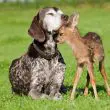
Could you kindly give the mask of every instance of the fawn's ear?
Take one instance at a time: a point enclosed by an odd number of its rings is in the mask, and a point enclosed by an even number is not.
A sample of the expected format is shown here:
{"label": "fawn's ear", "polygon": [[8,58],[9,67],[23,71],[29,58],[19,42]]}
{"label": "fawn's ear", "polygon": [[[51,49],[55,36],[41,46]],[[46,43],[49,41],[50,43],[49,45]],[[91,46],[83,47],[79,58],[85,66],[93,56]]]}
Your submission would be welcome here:
{"label": "fawn's ear", "polygon": [[74,14],[70,16],[69,20],[70,24],[72,27],[73,29],[76,25],[77,26],[79,19],[79,13],[72,13]]}

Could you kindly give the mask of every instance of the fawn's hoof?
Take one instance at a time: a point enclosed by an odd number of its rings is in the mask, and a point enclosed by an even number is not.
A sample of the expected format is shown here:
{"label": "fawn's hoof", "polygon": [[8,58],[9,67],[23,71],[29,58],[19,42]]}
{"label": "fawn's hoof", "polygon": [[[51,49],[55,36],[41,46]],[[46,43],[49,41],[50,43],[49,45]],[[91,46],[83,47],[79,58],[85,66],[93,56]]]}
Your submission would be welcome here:
{"label": "fawn's hoof", "polygon": [[71,102],[73,99],[74,101],[74,97],[70,97]]}
{"label": "fawn's hoof", "polygon": [[99,101],[99,97],[95,97],[95,100],[98,101]]}
{"label": "fawn's hoof", "polygon": [[70,98],[70,100],[74,100],[75,96],[71,95]]}
{"label": "fawn's hoof", "polygon": [[88,94],[88,88],[85,88],[84,92],[84,96],[87,96]]}
{"label": "fawn's hoof", "polygon": [[108,96],[110,96],[110,90],[107,91]]}

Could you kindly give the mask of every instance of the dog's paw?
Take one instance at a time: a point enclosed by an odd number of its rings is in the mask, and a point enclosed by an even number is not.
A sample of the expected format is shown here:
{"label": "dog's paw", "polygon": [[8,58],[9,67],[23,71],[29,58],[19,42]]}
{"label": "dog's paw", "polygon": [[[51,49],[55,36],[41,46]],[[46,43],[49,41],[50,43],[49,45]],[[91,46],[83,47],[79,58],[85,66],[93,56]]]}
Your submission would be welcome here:
{"label": "dog's paw", "polygon": [[37,93],[36,91],[32,90],[31,90],[28,95],[28,96],[32,96],[30,97],[35,100],[35,99],[39,99],[41,97],[41,93]]}
{"label": "dog's paw", "polygon": [[53,100],[61,100],[62,98],[62,97],[61,93],[56,93],[54,97],[53,96]]}
{"label": "dog's paw", "polygon": [[49,99],[49,95],[43,94],[41,95],[41,99]]}
{"label": "dog's paw", "polygon": [[50,95],[50,99],[53,100],[61,100],[62,98],[62,97],[61,93],[56,93],[54,96]]}

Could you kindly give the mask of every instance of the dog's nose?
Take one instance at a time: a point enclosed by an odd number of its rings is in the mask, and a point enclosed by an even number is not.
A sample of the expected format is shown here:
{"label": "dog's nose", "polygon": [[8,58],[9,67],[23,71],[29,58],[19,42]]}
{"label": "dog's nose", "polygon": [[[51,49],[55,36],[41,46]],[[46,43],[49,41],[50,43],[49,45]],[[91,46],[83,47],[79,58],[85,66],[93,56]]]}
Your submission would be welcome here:
{"label": "dog's nose", "polygon": [[62,14],[61,18],[65,20],[68,20],[68,15],[66,15]]}

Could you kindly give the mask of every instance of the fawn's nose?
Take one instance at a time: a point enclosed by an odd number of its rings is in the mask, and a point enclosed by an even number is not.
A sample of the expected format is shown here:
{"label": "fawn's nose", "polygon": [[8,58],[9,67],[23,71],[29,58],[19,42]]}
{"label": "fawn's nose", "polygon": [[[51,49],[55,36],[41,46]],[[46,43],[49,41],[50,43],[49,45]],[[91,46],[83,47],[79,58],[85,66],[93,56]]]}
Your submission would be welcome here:
{"label": "fawn's nose", "polygon": [[67,21],[69,17],[67,16],[69,15],[66,15],[62,14],[61,18],[66,21]]}

